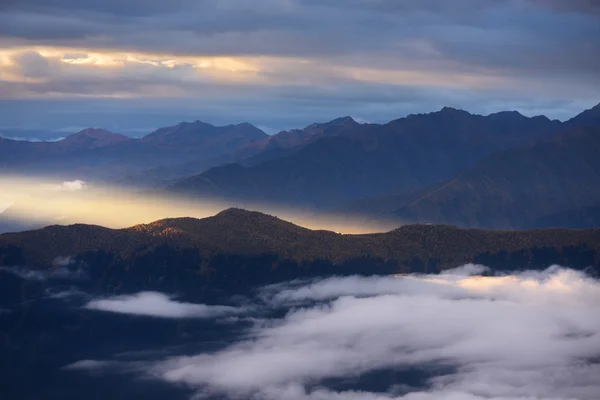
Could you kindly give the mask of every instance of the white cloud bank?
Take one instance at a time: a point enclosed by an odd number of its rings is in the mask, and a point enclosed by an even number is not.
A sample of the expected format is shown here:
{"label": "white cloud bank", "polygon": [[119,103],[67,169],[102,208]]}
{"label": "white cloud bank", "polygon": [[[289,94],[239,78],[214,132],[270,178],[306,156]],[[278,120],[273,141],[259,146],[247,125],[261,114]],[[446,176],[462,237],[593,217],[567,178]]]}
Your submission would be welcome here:
{"label": "white cloud bank", "polygon": [[133,295],[127,295],[117,296],[105,299],[99,299],[91,301],[85,306],[88,309],[108,312],[165,318],[209,318],[235,314],[242,312],[244,310],[233,307],[226,306],[197,304],[180,302],[175,301],[167,295],[156,292],[141,292]]}
{"label": "white cloud bank", "polygon": [[[169,359],[152,366],[151,373],[166,381],[198,387],[199,395],[276,400],[503,400],[566,399],[597,400],[600,396],[600,283],[580,272],[555,267],[542,272],[531,272],[508,276],[486,277],[468,275],[482,270],[471,266],[449,274],[377,278],[336,278],[300,285],[270,287],[263,296],[271,306],[302,302],[305,306],[293,308],[284,318],[260,320],[243,340],[215,353]],[[453,372],[430,379],[426,388],[413,389],[410,393],[392,388],[386,393],[336,391],[319,386],[325,379],[354,377],[381,369],[433,364],[455,366]],[[207,309],[193,305],[173,305],[169,299],[155,294],[143,295],[100,303],[102,308],[132,312],[161,313],[165,316],[196,314],[205,315]]]}

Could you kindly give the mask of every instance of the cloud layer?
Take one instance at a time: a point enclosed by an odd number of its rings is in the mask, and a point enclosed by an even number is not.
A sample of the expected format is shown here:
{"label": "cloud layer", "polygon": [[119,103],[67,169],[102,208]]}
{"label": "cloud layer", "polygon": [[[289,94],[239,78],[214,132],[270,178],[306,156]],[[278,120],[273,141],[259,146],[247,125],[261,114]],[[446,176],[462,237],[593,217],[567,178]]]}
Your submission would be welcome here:
{"label": "cloud layer", "polygon": [[[296,305],[282,318],[260,320],[243,340],[215,353],[173,358],[152,366],[151,373],[170,382],[195,386],[202,395],[225,395],[233,398],[278,399],[428,400],[432,399],[462,400],[571,399],[594,400],[600,392],[598,357],[600,353],[600,284],[582,273],[556,267],[543,272],[529,272],[514,276],[468,277],[463,269],[457,273],[434,276],[408,276],[391,278],[333,278],[301,285],[270,287],[262,296],[270,306]],[[381,392],[336,389],[324,383],[333,379],[351,379],[386,369],[397,370],[446,366],[445,373],[434,374],[423,388],[403,386],[401,381]]]}
{"label": "cloud layer", "polygon": [[[0,81],[0,99],[89,99],[83,103],[72,103],[80,111],[89,106],[90,98],[129,99],[127,110],[140,110],[139,99],[171,99],[172,109],[157,101],[168,115],[181,115],[181,107],[190,107],[189,98],[195,98],[190,113],[217,122],[228,116],[228,123],[247,119],[262,126],[278,127],[346,115],[381,122],[415,111],[429,111],[446,104],[485,113],[511,107],[530,114],[544,112],[561,119],[597,102],[600,62],[600,29],[598,7],[593,1],[487,0],[460,0],[450,3],[440,0],[414,1],[363,0],[335,1],[291,0],[229,0],[217,2],[184,0],[168,2],[93,2],[32,0],[7,3],[0,13]],[[111,113],[123,112],[123,107],[111,106]],[[100,110],[91,106],[96,118]]]}
{"label": "cloud layer", "polygon": [[141,292],[134,295],[129,295],[117,296],[104,299],[97,299],[91,301],[84,307],[88,309],[115,313],[128,314],[161,318],[210,318],[236,314],[244,311],[233,307],[223,306],[209,306],[209,305],[178,302],[164,294],[156,292]]}

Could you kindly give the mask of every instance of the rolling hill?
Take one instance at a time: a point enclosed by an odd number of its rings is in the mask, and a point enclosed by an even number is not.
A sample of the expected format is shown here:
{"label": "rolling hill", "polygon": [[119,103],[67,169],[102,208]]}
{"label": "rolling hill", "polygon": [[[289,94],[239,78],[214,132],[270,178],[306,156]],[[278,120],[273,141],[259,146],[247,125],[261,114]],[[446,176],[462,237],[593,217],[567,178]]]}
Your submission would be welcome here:
{"label": "rolling hill", "polygon": [[38,230],[0,235],[0,267],[24,266],[44,270],[59,268],[56,260],[72,259],[72,264],[89,268],[92,281],[99,285],[112,287],[116,290],[133,290],[142,283],[161,290],[175,290],[182,284],[240,286],[260,284],[302,277],[338,274],[385,274],[405,272],[434,272],[473,262],[506,269],[543,268],[556,263],[581,268],[593,266],[597,271],[600,265],[600,229],[572,230],[491,231],[463,229],[441,225],[407,225],[387,233],[362,235],[343,235],[327,231],[313,231],[264,214],[237,209],[229,209],[213,217],[200,220],[190,218],[170,219],[119,230],[86,225],[52,226]]}

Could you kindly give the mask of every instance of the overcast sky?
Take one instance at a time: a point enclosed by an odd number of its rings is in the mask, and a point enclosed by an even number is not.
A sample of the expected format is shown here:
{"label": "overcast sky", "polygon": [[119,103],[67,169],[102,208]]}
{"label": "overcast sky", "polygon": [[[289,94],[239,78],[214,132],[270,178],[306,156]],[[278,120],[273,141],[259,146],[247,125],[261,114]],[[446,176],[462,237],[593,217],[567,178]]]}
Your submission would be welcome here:
{"label": "overcast sky", "polygon": [[363,121],[384,122],[415,112],[429,112],[448,105],[483,114],[512,108],[529,115],[543,113],[553,118],[566,119],[600,102],[600,2],[593,0],[172,0],[4,0],[0,6],[0,128],[14,127],[71,131],[86,126],[105,127],[134,135],[182,120],[200,119],[217,124],[248,121],[271,132],[347,115]]}

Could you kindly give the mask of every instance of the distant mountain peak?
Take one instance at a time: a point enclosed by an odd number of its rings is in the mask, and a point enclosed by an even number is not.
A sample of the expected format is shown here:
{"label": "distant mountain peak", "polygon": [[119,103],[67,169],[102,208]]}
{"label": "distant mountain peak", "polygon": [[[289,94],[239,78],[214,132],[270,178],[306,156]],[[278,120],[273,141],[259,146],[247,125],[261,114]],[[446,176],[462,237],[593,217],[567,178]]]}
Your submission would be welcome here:
{"label": "distant mountain peak", "polygon": [[95,128],[91,127],[80,131],[71,136],[81,135],[82,136],[91,136],[96,137],[108,135],[118,135],[101,128]]}
{"label": "distant mountain peak", "polygon": [[446,106],[442,108],[438,113],[450,114],[454,114],[471,115],[470,113],[464,110],[448,106]]}
{"label": "distant mountain peak", "polygon": [[345,116],[343,117],[337,118],[331,121],[330,120],[330,124],[359,124],[350,116]]}
{"label": "distant mountain peak", "polygon": [[214,125],[198,120],[196,120],[192,122],[183,121],[174,126],[176,127],[174,128],[191,127],[214,127]]}
{"label": "distant mountain peak", "polygon": [[252,124],[248,122],[243,122],[241,123],[233,125],[236,127],[243,128],[245,128],[260,129],[258,128]]}
{"label": "distant mountain peak", "polygon": [[[338,126],[343,125],[348,126],[359,125],[352,117],[348,116],[343,116],[345,117],[340,117],[332,120],[328,122],[320,123],[314,123],[304,128],[303,130],[308,130],[321,127],[332,126]],[[296,129],[289,132],[295,131],[299,131]]]}
{"label": "distant mountain peak", "polygon": [[95,148],[108,146],[131,140],[129,137],[116,133],[111,132],[101,128],[87,128],[64,139],[58,142],[63,145],[67,145],[80,146],[86,148]]}
{"label": "distant mountain peak", "polygon": [[493,113],[488,115],[488,118],[491,118],[496,120],[519,121],[524,120],[529,118],[525,116],[519,112],[515,110],[511,110],[513,111],[504,111]]}
{"label": "distant mountain peak", "polygon": [[[539,114],[541,115],[536,115],[531,118],[533,119],[549,121],[552,121],[551,119],[544,115],[543,115]],[[555,120],[553,121],[558,121],[559,120]]]}
{"label": "distant mountain peak", "polygon": [[191,122],[181,122],[175,126],[159,128],[144,137],[142,141],[146,143],[150,143],[157,146],[163,146],[171,148],[181,147],[185,150],[190,150],[195,149],[205,150],[211,146],[223,146],[231,149],[244,144],[267,137],[267,134],[258,128],[248,123],[243,123],[235,125],[217,126],[198,120]]}
{"label": "distant mountain peak", "polygon": [[574,126],[600,126],[600,102],[599,104],[591,108],[584,111],[576,116],[570,120],[566,122],[567,125]]}
{"label": "distant mountain peak", "polygon": [[215,218],[230,218],[228,217],[239,218],[241,217],[246,218],[255,218],[270,217],[269,215],[258,212],[235,207],[231,207],[220,212],[215,215]]}
{"label": "distant mountain peak", "polygon": [[491,115],[509,116],[520,117],[526,117],[518,111],[514,110],[508,110],[506,111],[502,111],[490,114]]}

